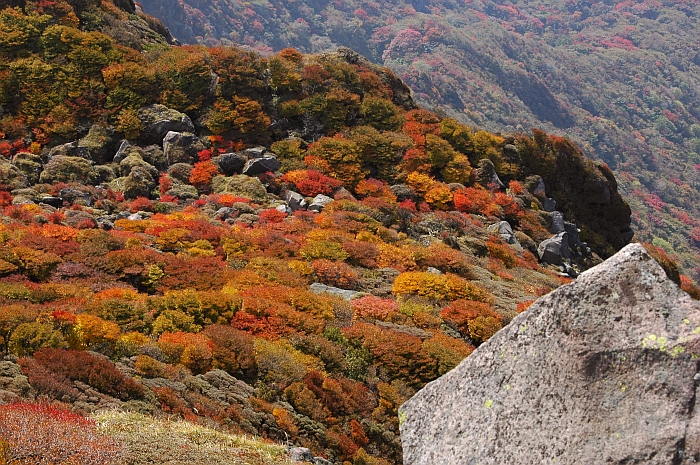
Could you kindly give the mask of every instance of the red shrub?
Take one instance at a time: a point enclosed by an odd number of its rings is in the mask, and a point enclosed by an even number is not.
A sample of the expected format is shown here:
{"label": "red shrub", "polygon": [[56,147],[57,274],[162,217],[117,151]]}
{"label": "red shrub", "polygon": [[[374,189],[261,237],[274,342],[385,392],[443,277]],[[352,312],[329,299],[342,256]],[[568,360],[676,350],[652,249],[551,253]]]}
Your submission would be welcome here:
{"label": "red shrub", "polygon": [[129,207],[130,211],[134,213],[140,211],[153,212],[154,206],[152,201],[145,197],[138,197],[130,203]]}
{"label": "red shrub", "polygon": [[[60,409],[47,404],[36,404],[15,403],[0,406],[0,453],[0,462],[11,464],[22,464],[47,465],[60,464],[105,465],[122,462],[125,453],[116,442],[97,433],[93,420],[72,412]],[[2,450],[3,441],[7,444],[6,449]]]}
{"label": "red shrub", "polygon": [[271,223],[279,223],[283,221],[287,216],[287,214],[274,208],[263,210],[259,215],[259,221],[264,224]]}
{"label": "red shrub", "polygon": [[58,378],[62,377],[72,381],[80,381],[91,386],[101,392],[123,400],[137,398],[143,395],[143,388],[137,382],[123,374],[108,359],[82,351],[44,348],[35,352],[34,357],[36,362],[55,374]]}
{"label": "red shrub", "polygon": [[455,326],[462,334],[467,336],[477,342],[485,342],[502,327],[502,316],[495,312],[490,305],[486,303],[462,299],[454,301],[448,306],[443,309],[441,313],[442,318]]}

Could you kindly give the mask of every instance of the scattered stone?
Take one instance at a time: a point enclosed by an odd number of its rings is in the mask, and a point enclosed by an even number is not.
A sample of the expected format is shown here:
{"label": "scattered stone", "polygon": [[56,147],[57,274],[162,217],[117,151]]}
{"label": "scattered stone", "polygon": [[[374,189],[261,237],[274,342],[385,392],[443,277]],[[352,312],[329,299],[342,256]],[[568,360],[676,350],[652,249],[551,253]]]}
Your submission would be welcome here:
{"label": "scattered stone", "polygon": [[276,172],[281,166],[281,164],[275,156],[267,155],[258,158],[252,158],[247,161],[242,171],[243,174],[251,176],[262,174],[268,172]]}
{"label": "scattered stone", "polygon": [[65,214],[65,218],[63,221],[65,224],[74,228],[79,227],[84,227],[90,225],[91,228],[97,225],[95,217],[91,214],[85,211],[79,210],[66,210]]}
{"label": "scattered stone", "polygon": [[79,157],[56,155],[49,160],[41,173],[40,178],[40,183],[54,184],[60,182],[68,183],[77,182],[84,184],[93,184],[96,178],[96,174],[90,161],[84,158]]}
{"label": "scattered stone", "polygon": [[288,214],[292,213],[292,209],[287,205],[285,204],[281,204],[275,207],[276,210],[286,214]]}
{"label": "scattered stone", "polygon": [[546,197],[546,188],[544,182],[541,177],[537,176],[537,180],[534,184],[532,191],[531,191],[533,195],[541,199],[545,199]]}
{"label": "scattered stone", "polygon": [[427,267],[426,272],[433,274],[443,274],[439,269],[432,267]]}
{"label": "scattered stone", "polygon": [[77,157],[82,158],[88,160],[90,159],[90,154],[87,148],[80,146],[78,141],[71,142],[53,147],[49,152],[48,157],[49,160],[57,156],[70,157]]}
{"label": "scattered stone", "polygon": [[415,198],[416,194],[415,190],[409,186],[404,184],[398,184],[390,186],[391,192],[396,196],[398,201],[400,202],[405,200],[409,200]]}
{"label": "scattered stone", "polygon": [[479,161],[479,167],[477,171],[477,182],[487,189],[494,186],[500,189],[506,188],[500,179],[497,173],[494,165],[492,161],[486,158]]}
{"label": "scattered stone", "polygon": [[60,197],[50,196],[46,196],[41,198],[40,202],[51,206],[55,208],[61,208],[63,205],[63,201]]}
{"label": "scattered stone", "polygon": [[318,194],[313,200],[307,209],[311,211],[321,212],[325,207],[329,203],[333,201],[332,198],[322,194]]}
{"label": "scattered stone", "polygon": [[554,234],[558,234],[565,231],[565,223],[564,218],[562,213],[558,211],[555,211],[551,213],[552,223],[550,228],[550,232]]}
{"label": "scattered stone", "polygon": [[221,172],[228,176],[241,173],[248,159],[241,154],[237,153],[225,153],[215,159],[215,160],[218,165]]}
{"label": "scattered stone", "polygon": [[555,200],[551,198],[547,197],[546,197],[542,203],[545,211],[549,212],[553,212],[556,210],[557,204]]}
{"label": "scattered stone", "polygon": [[108,162],[113,158],[112,155],[119,145],[119,141],[116,135],[116,131],[110,127],[106,127],[102,125],[94,124],[91,127],[87,135],[78,141],[78,145],[80,149],[86,149],[89,159],[98,164],[103,164]]}
{"label": "scattered stone", "polygon": [[305,198],[300,194],[290,190],[284,192],[282,197],[292,211],[295,211],[305,209],[307,205]]}
{"label": "scattered stone", "polygon": [[334,199],[339,200],[345,200],[356,201],[357,199],[344,187],[339,187],[334,193]]}
{"label": "scattered stone", "polygon": [[38,183],[43,166],[42,160],[40,156],[29,152],[18,152],[12,159],[12,163],[26,178],[30,186],[31,185]]}
{"label": "scattered stone", "polygon": [[165,136],[163,140],[163,151],[168,166],[178,163],[182,163],[193,164],[197,159],[197,154],[205,148],[198,137],[191,133],[185,133],[170,131]]}
{"label": "scattered stone", "polygon": [[662,269],[639,244],[631,244],[604,263],[581,274],[577,280],[540,299],[450,372],[428,385],[400,408],[399,417],[405,465],[442,464],[572,463],[641,464],[693,464],[700,453],[700,416],[694,408],[699,376],[696,357],[700,354],[700,306],[668,279]]}
{"label": "scattered stone", "polygon": [[148,144],[161,144],[165,135],[169,132],[187,132],[191,133],[195,131],[194,125],[188,116],[176,110],[170,109],[163,105],[157,104],[143,107],[138,111],[138,116],[144,126],[140,136],[141,140]]}
{"label": "scattered stone", "polygon": [[168,169],[168,173],[171,178],[182,183],[188,184],[191,173],[193,167],[191,164],[183,163],[178,163],[171,165]]}
{"label": "scattered stone", "polygon": [[259,147],[248,148],[242,151],[242,155],[248,158],[261,158],[268,152],[266,148],[262,146],[257,146]]}
{"label": "scattered stone", "polygon": [[538,254],[539,258],[542,263],[557,265],[562,265],[565,259],[569,259],[570,255],[568,245],[568,235],[566,232],[562,232],[540,243],[538,250]]}
{"label": "scattered stone", "polygon": [[364,293],[359,292],[351,290],[348,290],[326,285],[319,283],[314,283],[309,286],[311,291],[317,294],[326,293],[339,296],[344,299],[349,301],[362,296]]}
{"label": "scattered stone", "polygon": [[289,450],[289,457],[291,462],[311,462],[315,459],[312,453],[308,448],[298,447],[291,447]]}
{"label": "scattered stone", "polygon": [[254,214],[255,210],[248,204],[243,202],[235,202],[232,206],[231,208],[239,212],[240,213],[250,214]]}
{"label": "scattered stone", "polygon": [[122,140],[119,147],[113,158],[113,162],[118,164],[125,158],[127,157],[130,151],[131,145],[127,140]]}
{"label": "scattered stone", "polygon": [[71,204],[78,204],[88,206],[92,204],[90,194],[74,188],[64,188],[59,191],[60,200],[65,201]]}
{"label": "scattered stone", "polygon": [[241,175],[235,175],[230,177],[220,176],[215,176],[212,181],[212,189],[214,193],[220,194],[227,193],[243,197],[257,201],[264,201],[267,197],[267,192],[265,188],[258,178]]}
{"label": "scattered stone", "polygon": [[492,234],[497,234],[508,244],[515,246],[520,249],[522,248],[516,237],[510,224],[506,221],[501,221],[501,222],[490,225],[487,229],[488,232]]}

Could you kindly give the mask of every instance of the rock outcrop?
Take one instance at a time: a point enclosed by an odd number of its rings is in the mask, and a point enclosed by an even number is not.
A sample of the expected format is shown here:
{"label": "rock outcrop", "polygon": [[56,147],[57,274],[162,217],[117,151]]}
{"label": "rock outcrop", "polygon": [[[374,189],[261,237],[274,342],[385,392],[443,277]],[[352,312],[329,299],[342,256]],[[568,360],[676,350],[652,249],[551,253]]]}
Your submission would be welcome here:
{"label": "rock outcrop", "polygon": [[700,345],[700,306],[676,286],[640,244],[629,245],[606,262],[580,275],[579,279],[542,298],[445,376],[431,383],[401,407],[400,416],[405,465],[442,464],[515,464],[550,463],[573,464],[687,464],[700,462],[700,417],[695,411]]}

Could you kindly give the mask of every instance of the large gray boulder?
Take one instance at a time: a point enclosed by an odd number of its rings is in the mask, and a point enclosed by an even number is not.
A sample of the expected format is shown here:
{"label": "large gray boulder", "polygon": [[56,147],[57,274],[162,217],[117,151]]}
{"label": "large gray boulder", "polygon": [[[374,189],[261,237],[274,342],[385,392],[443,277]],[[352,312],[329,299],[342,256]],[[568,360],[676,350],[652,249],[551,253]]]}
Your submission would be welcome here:
{"label": "large gray boulder", "polygon": [[570,253],[568,243],[568,235],[565,231],[551,237],[540,243],[538,247],[538,253],[540,261],[546,264],[561,265],[565,264],[565,260],[570,258]]}
{"label": "large gray boulder", "polygon": [[697,360],[700,355],[700,306],[674,284],[640,244],[631,244],[604,263],[581,274],[577,280],[543,297],[445,376],[427,385],[399,409],[405,465],[444,464],[680,464],[698,463],[700,456],[700,416],[694,412],[699,377]]}

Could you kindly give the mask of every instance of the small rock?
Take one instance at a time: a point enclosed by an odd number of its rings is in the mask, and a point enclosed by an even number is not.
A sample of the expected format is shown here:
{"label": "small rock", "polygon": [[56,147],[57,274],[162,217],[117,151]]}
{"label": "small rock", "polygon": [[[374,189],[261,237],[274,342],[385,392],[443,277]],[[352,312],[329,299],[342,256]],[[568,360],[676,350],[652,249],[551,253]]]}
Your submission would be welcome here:
{"label": "small rock", "polygon": [[540,177],[532,191],[532,194],[539,198],[543,199],[546,198],[546,188],[544,183],[542,179]]}
{"label": "small rock", "polygon": [[241,173],[248,159],[241,154],[237,153],[226,153],[216,158],[219,168],[224,175],[229,176]]}
{"label": "small rock", "polygon": [[165,135],[169,132],[195,132],[194,125],[188,116],[176,110],[171,109],[159,104],[152,105],[140,108],[138,112],[138,117],[144,125],[144,129],[141,133],[140,139],[149,144],[161,144]]}
{"label": "small rock", "polygon": [[47,197],[42,197],[40,201],[45,204],[49,205],[55,208],[61,208],[63,204],[63,200],[59,197],[51,196],[45,196]]}
{"label": "small rock", "polygon": [[318,194],[313,200],[311,204],[309,205],[308,210],[319,212],[321,212],[327,204],[333,201],[332,198],[322,194]]}
{"label": "small rock", "polygon": [[416,195],[416,191],[407,185],[403,184],[398,184],[390,186],[391,192],[396,196],[398,201],[403,201],[409,199],[413,199]]}
{"label": "small rock", "polygon": [[250,176],[261,174],[268,172],[276,172],[281,166],[281,164],[275,156],[267,155],[258,158],[251,158],[245,165],[242,171],[243,174]]}
{"label": "small rock", "polygon": [[205,148],[197,136],[191,133],[183,133],[171,131],[165,135],[163,142],[163,151],[168,165],[172,165],[178,163],[184,163],[193,164],[197,159],[197,154]]}
{"label": "small rock", "polygon": [[517,239],[510,224],[506,221],[502,221],[489,226],[487,229],[488,232],[494,234],[499,234],[503,241],[508,244],[516,246],[516,248],[522,248]]}
{"label": "small rock", "polygon": [[556,210],[557,203],[554,199],[547,197],[546,197],[543,202],[543,206],[545,211],[550,212],[552,212]]}
{"label": "small rock", "polygon": [[538,253],[540,261],[547,264],[560,265],[564,264],[564,259],[569,259],[570,257],[568,245],[568,235],[565,231],[541,242],[538,248]]}
{"label": "small rock", "polygon": [[432,267],[428,267],[426,270],[426,272],[433,274],[443,274],[439,269]]}
{"label": "small rock", "polygon": [[292,209],[287,205],[285,204],[281,204],[274,208],[278,211],[288,214],[292,213]]}
{"label": "small rock", "polygon": [[298,193],[293,191],[287,190],[282,197],[291,209],[293,211],[301,210],[306,208],[307,204],[306,200],[302,195]]}
{"label": "small rock", "polygon": [[267,149],[266,148],[262,146],[258,146],[258,147],[249,148],[242,151],[241,153],[248,158],[261,158],[267,153]]}
{"label": "small rock", "polygon": [[298,447],[293,447],[289,449],[289,453],[290,461],[295,462],[311,462],[314,460],[314,456],[308,448]]}
{"label": "small rock", "polygon": [[129,155],[129,149],[131,145],[127,140],[123,140],[113,158],[113,162],[118,164],[125,158]]}
{"label": "small rock", "polygon": [[90,154],[87,148],[80,146],[78,141],[71,142],[54,147],[49,151],[48,159],[50,160],[54,157],[58,156],[77,157],[85,159],[90,161]]}
{"label": "small rock", "polygon": [[310,290],[316,294],[327,293],[339,296],[346,300],[351,300],[355,298],[359,297],[363,295],[362,293],[356,291],[343,289],[318,283],[314,283],[310,285]]}
{"label": "small rock", "polygon": [[566,230],[565,225],[564,218],[562,213],[558,211],[554,211],[551,216],[552,220],[550,231],[554,234],[558,234]]}

